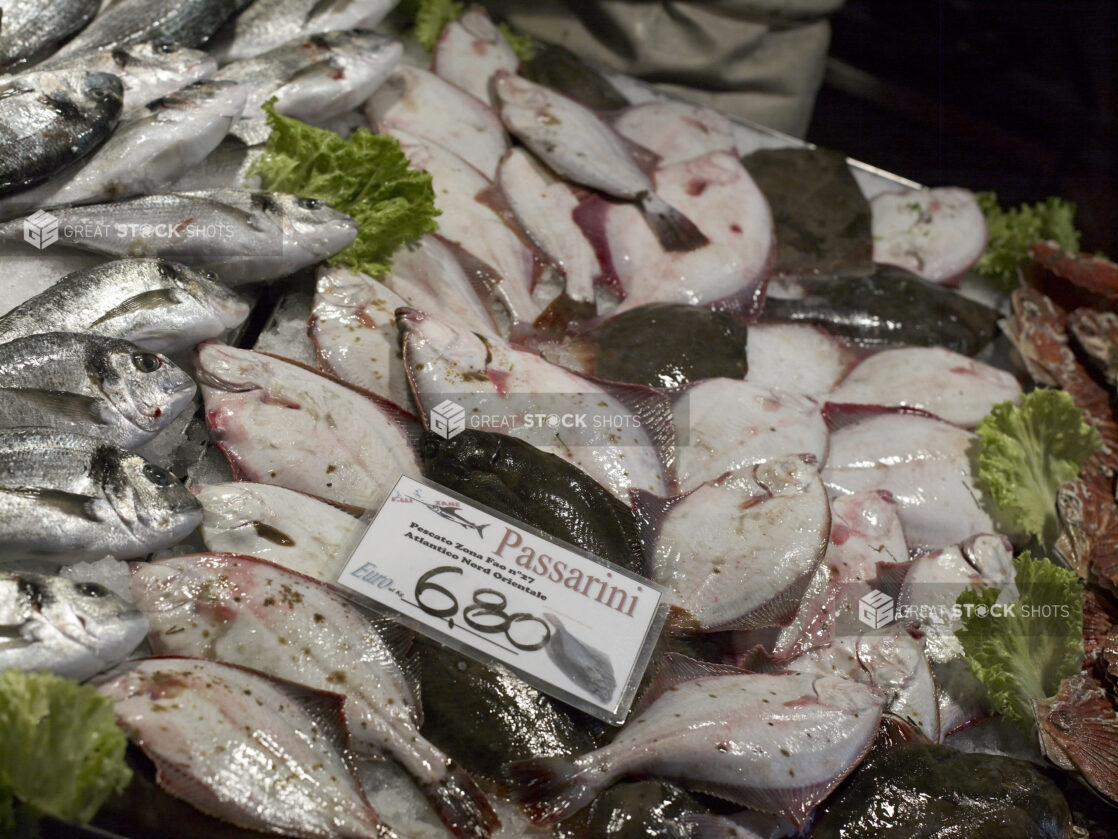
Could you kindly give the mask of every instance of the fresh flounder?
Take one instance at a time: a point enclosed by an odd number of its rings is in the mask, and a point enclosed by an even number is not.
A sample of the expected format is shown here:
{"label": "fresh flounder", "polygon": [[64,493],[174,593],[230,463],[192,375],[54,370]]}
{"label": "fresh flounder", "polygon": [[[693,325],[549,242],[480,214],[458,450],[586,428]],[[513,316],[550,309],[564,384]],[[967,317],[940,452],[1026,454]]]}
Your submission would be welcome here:
{"label": "fresh flounder", "polygon": [[228,18],[245,5],[245,0],[118,0],[107,5],[91,24],[55,54],[59,57],[153,41],[180,44],[187,47],[198,47],[206,43]]}
{"label": "fresh flounder", "polygon": [[486,334],[497,334],[498,326],[493,313],[482,300],[487,296],[476,287],[482,280],[476,273],[467,269],[466,264],[476,262],[461,249],[436,234],[426,234],[413,244],[399,249],[394,253],[389,271],[380,278],[385,285],[420,311],[431,311],[474,331]]}
{"label": "fresh flounder", "polygon": [[490,299],[503,308],[512,327],[531,325],[541,310],[530,295],[539,270],[535,255],[518,231],[482,197],[493,191],[493,182],[454,152],[436,143],[397,129],[388,132],[400,143],[412,166],[429,172],[432,177],[441,236],[464,251],[482,264],[480,281]]}
{"label": "fresh flounder", "polygon": [[[320,200],[283,193],[224,188],[150,195],[115,202],[53,211],[61,227],[74,235],[60,237],[62,243],[114,257],[152,257],[168,259],[193,267],[216,272],[223,282],[232,285],[271,280],[316,263],[348,246],[357,235],[357,223]],[[0,238],[17,240],[23,237],[23,219],[0,225]]]}
{"label": "fresh flounder", "polygon": [[673,624],[682,631],[709,632],[780,625],[793,615],[808,584],[825,553],[831,520],[826,494],[816,471],[797,458],[767,462],[725,475],[677,498],[661,499],[638,492],[633,499],[641,522],[650,576],[669,590]]}
{"label": "fresh flounder", "polygon": [[763,462],[796,456],[817,466],[826,461],[829,434],[818,404],[809,398],[735,379],[716,378],[705,380],[675,393],[673,402],[677,444],[676,468],[681,490],[688,491],[729,471],[734,471]]}
{"label": "fresh flounder", "polygon": [[925,190],[908,190],[878,194],[871,202],[874,262],[896,265],[933,282],[942,283],[957,282],[976,263],[986,247],[987,229],[984,215],[973,193],[964,189],[948,187]]}
{"label": "fresh flounder", "polygon": [[8,217],[41,208],[106,201],[155,192],[168,187],[207,156],[222,140],[245,105],[245,90],[230,82],[207,82],[195,83],[149,104],[147,116],[139,117],[123,125],[73,173],[53,180],[33,190],[20,193],[0,203],[0,215]]}
{"label": "fresh flounder", "polygon": [[496,177],[502,192],[518,221],[539,249],[561,268],[565,277],[565,292],[570,299],[582,303],[593,303],[595,299],[595,285],[602,277],[602,269],[591,243],[574,220],[574,213],[581,201],[571,186],[548,171],[523,149],[517,148],[509,151],[500,162]]}
{"label": "fresh flounder", "polygon": [[[769,658],[780,662],[829,645],[836,634],[861,627],[858,621],[859,600],[870,593],[878,576],[879,565],[897,565],[908,561],[907,546],[895,503],[881,492],[866,492],[836,497],[831,502],[831,526],[826,552],[799,604],[795,618],[777,631],[774,638],[761,641]],[[746,637],[738,648],[747,646],[752,637]]]}
{"label": "fresh flounder", "polygon": [[217,78],[245,85],[249,92],[244,116],[233,129],[233,135],[250,146],[266,141],[270,131],[262,105],[274,96],[276,111],[302,121],[316,124],[359,107],[384,81],[400,62],[402,44],[374,32],[331,32],[291,41],[259,55],[227,64],[217,73]]}
{"label": "fresh flounder", "polygon": [[855,357],[848,346],[819,327],[802,324],[755,323],[750,325],[746,349],[749,362],[749,370],[745,378],[756,385],[778,388],[818,399],[831,391],[854,363]]}
{"label": "fresh flounder", "polygon": [[611,121],[615,130],[630,142],[644,147],[658,156],[658,166],[664,166],[685,161],[715,151],[734,152],[731,121],[722,113],[709,108],[674,100],[662,100],[643,103],[626,109],[613,116]]}
{"label": "fresh flounder", "polygon": [[152,624],[151,641],[156,653],[208,658],[254,668],[273,676],[321,690],[338,692],[345,697],[345,717],[354,748],[364,753],[391,757],[413,777],[457,837],[486,837],[499,823],[491,805],[470,778],[418,733],[420,717],[414,688],[386,640],[368,616],[327,585],[258,559],[209,554],[170,558],[135,569],[132,579],[132,593]]}
{"label": "fresh flounder", "polygon": [[553,537],[636,573],[642,573],[641,547],[637,523],[630,507],[575,466],[524,441],[505,434],[468,429],[449,438],[425,431],[420,446],[425,476],[439,484],[535,527]]}
{"label": "fresh flounder", "polygon": [[528,785],[524,795],[530,816],[537,822],[552,823],[578,811],[598,793],[621,777],[638,774],[667,779],[748,807],[782,815],[802,826],[811,812],[862,760],[875,736],[885,700],[881,693],[869,686],[831,676],[750,674],[671,656],[650,705],[628,723],[608,746],[572,759],[547,758],[515,764],[511,767]]}
{"label": "fresh flounder", "polygon": [[202,517],[201,506],[172,473],[124,449],[81,435],[39,430],[0,431],[0,555],[7,559],[36,558],[68,563],[100,558],[109,553],[119,559],[139,557],[179,542],[196,528]]}
{"label": "fresh flounder", "polygon": [[651,389],[609,384],[586,378],[504,342],[455,328],[444,320],[410,309],[396,313],[403,336],[404,364],[428,428],[433,410],[445,411],[459,405],[467,414],[474,412],[493,418],[491,430],[524,439],[576,466],[624,502],[628,502],[630,490],[639,488],[663,496],[674,490],[675,479],[670,470],[672,433],[665,398]]}
{"label": "fresh flounder", "polygon": [[217,282],[213,274],[205,274],[175,263],[153,259],[126,259],[106,263],[68,275],[40,294],[29,299],[0,318],[0,342],[45,332],[83,332],[125,339],[153,352],[172,352],[190,347],[203,340],[216,337],[241,324],[248,315],[249,307],[239,296]]}
{"label": "fresh flounder", "polygon": [[963,427],[974,428],[1000,402],[1018,402],[1022,389],[1013,374],[940,347],[924,348],[892,348],[875,354],[858,363],[828,397],[832,402],[916,408]]}
{"label": "fresh flounder", "polygon": [[174,420],[192,401],[197,387],[188,374],[164,356],[144,350],[125,340],[73,333],[44,333],[0,344],[0,427],[39,426],[91,436],[130,449],[144,444]]}
{"label": "fresh flounder", "polygon": [[283,486],[345,504],[368,508],[378,507],[400,475],[419,475],[420,469],[408,438],[415,419],[394,405],[303,366],[261,353],[210,342],[197,348],[197,367],[208,420],[216,441],[240,478]]}
{"label": "fresh flounder", "polygon": [[97,690],[113,701],[119,724],[155,764],[157,782],[162,788],[205,813],[242,828],[299,837],[335,837],[353,839],[392,836],[367,801],[358,780],[345,730],[341,696],[271,679],[248,669],[206,660],[164,657],[136,660],[121,665],[97,680]]}
{"label": "fresh flounder", "polygon": [[452,150],[492,181],[496,176],[498,164],[510,145],[499,116],[489,105],[432,72],[414,67],[401,67],[369,98],[364,110],[374,130],[382,133],[396,128],[429,140]]}
{"label": "fresh flounder", "polygon": [[0,29],[0,72],[5,72],[22,64],[36,60],[46,54],[59,43],[78,30],[94,17],[100,5],[100,0],[10,0],[4,4]]}
{"label": "fresh flounder", "polygon": [[649,177],[637,164],[628,145],[591,110],[561,94],[523,78],[506,72],[497,72],[494,82],[494,91],[499,100],[500,115],[507,128],[553,170],[569,180],[613,197],[635,202],[657,241],[667,251],[692,251],[708,243],[706,233],[672,204],[670,196],[662,195]]}
{"label": "fresh flounder", "polygon": [[89,154],[109,136],[119,121],[123,102],[123,88],[119,78],[106,74],[74,70],[36,71],[0,80],[0,196],[8,195],[43,183]]}
{"label": "fresh flounder", "polygon": [[716,304],[752,315],[760,310],[775,249],[772,217],[766,200],[733,152],[714,152],[654,170],[656,192],[682,209],[705,235],[704,245],[681,253],[663,247],[639,220],[634,207],[593,197],[580,206],[575,218],[592,242],[608,276],[616,283],[616,292],[622,299],[618,311],[658,302],[698,305]]}
{"label": "fresh flounder", "polygon": [[212,46],[213,53],[222,64],[258,55],[297,38],[305,38],[326,32],[374,28],[396,4],[396,0],[255,0],[247,9],[233,19],[216,37]]}
{"label": "fresh flounder", "polygon": [[192,488],[203,508],[203,518],[200,528],[201,539],[209,550],[247,555],[270,561],[300,574],[330,583],[336,580],[342,558],[364,530],[364,525],[356,518],[330,504],[303,493],[268,484],[240,481],[201,486]]}
{"label": "fresh flounder", "polygon": [[74,55],[49,62],[53,69],[78,69],[117,76],[123,84],[123,100],[122,119],[132,119],[140,117],[147,105],[159,98],[175,92],[195,82],[212,78],[217,70],[217,61],[206,52],[163,41],[153,41]]}
{"label": "fresh flounder", "polygon": [[48,671],[67,678],[82,681],[123,660],[142,642],[148,630],[148,623],[140,611],[98,583],[79,582],[58,576],[46,576],[32,573],[0,571],[0,671],[11,667],[26,671]]}
{"label": "fresh flounder", "polygon": [[403,407],[411,405],[411,393],[400,352],[395,310],[413,305],[374,278],[342,267],[322,266],[319,271],[307,332],[314,343],[319,366],[327,372]]}
{"label": "fresh flounder", "polygon": [[997,335],[999,314],[995,309],[967,298],[947,288],[934,284],[896,266],[881,265],[869,276],[803,276],[786,280],[787,287],[779,298],[771,292],[766,299],[762,319],[769,322],[811,324],[823,327],[835,336],[871,346],[885,345],[939,346],[968,355],[976,355]]}
{"label": "fresh flounder", "polygon": [[982,503],[970,456],[977,438],[972,433],[931,416],[906,409],[878,409],[859,406],[828,406],[827,414],[833,421],[829,455],[822,476],[830,495],[840,495],[871,490],[888,491],[896,501],[910,550],[937,548],[957,543],[975,534],[996,532],[995,525]]}
{"label": "fresh flounder", "polygon": [[433,51],[431,69],[442,78],[471,94],[481,101],[496,106],[497,102],[490,83],[499,71],[515,72],[519,63],[516,53],[492,21],[484,8],[479,5],[470,5],[458,20],[449,22],[443,29]]}

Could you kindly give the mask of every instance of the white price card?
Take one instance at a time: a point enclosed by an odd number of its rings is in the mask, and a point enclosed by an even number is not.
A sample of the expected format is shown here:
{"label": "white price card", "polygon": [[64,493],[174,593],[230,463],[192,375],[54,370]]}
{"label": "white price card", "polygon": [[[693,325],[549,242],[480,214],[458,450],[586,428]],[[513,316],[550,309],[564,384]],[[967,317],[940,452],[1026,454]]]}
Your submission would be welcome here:
{"label": "white price card", "polygon": [[404,476],[397,482],[340,573],[338,585],[381,607],[385,607],[426,635],[486,662],[499,662],[542,691],[614,724],[624,722],[667,611],[662,588],[654,583],[435,484]]}

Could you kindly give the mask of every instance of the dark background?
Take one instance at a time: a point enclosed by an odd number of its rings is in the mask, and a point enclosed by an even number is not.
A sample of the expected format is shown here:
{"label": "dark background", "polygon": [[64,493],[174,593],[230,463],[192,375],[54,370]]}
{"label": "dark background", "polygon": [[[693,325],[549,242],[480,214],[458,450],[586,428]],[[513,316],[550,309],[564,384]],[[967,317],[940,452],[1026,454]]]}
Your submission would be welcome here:
{"label": "dark background", "polygon": [[1077,203],[1077,225],[1083,232],[1083,248],[1118,258],[1118,0],[1015,0],[849,0],[833,19],[830,57],[807,139],[930,186],[957,185],[976,190],[996,190],[1003,207],[1057,195]]}

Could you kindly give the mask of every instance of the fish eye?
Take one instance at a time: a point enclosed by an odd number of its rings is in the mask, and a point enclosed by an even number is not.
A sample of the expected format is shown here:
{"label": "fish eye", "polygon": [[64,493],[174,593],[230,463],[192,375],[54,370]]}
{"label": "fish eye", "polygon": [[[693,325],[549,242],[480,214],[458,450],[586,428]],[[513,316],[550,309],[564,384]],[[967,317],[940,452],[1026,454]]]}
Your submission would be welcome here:
{"label": "fish eye", "polygon": [[152,353],[142,352],[132,354],[132,362],[134,367],[139,371],[145,373],[150,373],[159,369],[162,365],[162,360],[156,355]]}
{"label": "fish eye", "polygon": [[96,100],[103,100],[107,99],[111,96],[111,92],[108,88],[100,87],[94,87],[89,90],[89,95]]}
{"label": "fish eye", "polygon": [[109,596],[111,592],[103,585],[93,582],[82,582],[75,586],[77,593],[83,596],[98,598]]}
{"label": "fish eye", "polygon": [[170,54],[178,51],[178,46],[172,43],[160,42],[154,48],[155,52],[162,54]]}
{"label": "fish eye", "polygon": [[323,202],[317,199],[311,198],[301,197],[297,199],[297,205],[303,209],[316,210],[323,206]]}
{"label": "fish eye", "polygon": [[202,276],[206,279],[212,282],[217,282],[219,278],[215,272],[211,271],[202,272]]}
{"label": "fish eye", "polygon": [[159,487],[168,487],[173,485],[177,481],[171,472],[156,465],[148,463],[143,466],[142,471],[145,477],[155,485]]}

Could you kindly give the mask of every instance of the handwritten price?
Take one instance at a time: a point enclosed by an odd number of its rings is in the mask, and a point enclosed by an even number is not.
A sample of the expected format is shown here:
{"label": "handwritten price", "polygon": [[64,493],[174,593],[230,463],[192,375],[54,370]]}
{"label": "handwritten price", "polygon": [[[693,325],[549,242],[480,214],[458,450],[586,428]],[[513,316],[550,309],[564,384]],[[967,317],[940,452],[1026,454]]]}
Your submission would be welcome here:
{"label": "handwritten price", "polygon": [[[506,611],[507,599],[501,592],[485,587],[472,592],[472,602],[461,610],[461,619],[468,626],[479,633],[488,634],[503,634],[511,645],[522,651],[533,651],[541,649],[550,641],[551,633],[549,625],[538,617],[526,612],[517,612],[510,614]],[[462,569],[455,566],[438,566],[426,572],[418,579],[414,591],[415,601],[423,611],[432,616],[445,619],[452,624],[454,617],[459,614],[460,604],[454,593],[431,579],[445,573],[462,575]],[[542,636],[536,640],[520,640],[530,623],[536,623],[542,630]],[[515,634],[520,637],[514,637],[513,631],[518,625],[522,629]],[[443,597],[446,602],[438,603]],[[529,639],[533,633],[529,630]]]}

